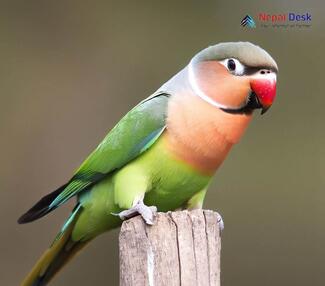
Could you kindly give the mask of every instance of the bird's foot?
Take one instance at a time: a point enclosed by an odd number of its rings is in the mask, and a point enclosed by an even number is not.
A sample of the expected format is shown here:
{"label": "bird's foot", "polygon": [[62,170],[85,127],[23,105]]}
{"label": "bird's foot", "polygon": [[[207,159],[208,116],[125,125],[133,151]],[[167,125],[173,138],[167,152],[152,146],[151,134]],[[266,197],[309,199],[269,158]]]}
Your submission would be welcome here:
{"label": "bird's foot", "polygon": [[145,222],[149,225],[153,225],[154,223],[154,218],[157,212],[157,208],[154,206],[148,206],[143,203],[143,200],[139,200],[133,207],[127,210],[125,210],[117,214],[112,214],[118,216],[123,220],[133,217],[137,215],[141,215]]}
{"label": "bird's foot", "polygon": [[221,233],[224,229],[224,222],[222,217],[218,212],[217,215],[217,220],[219,227]]}

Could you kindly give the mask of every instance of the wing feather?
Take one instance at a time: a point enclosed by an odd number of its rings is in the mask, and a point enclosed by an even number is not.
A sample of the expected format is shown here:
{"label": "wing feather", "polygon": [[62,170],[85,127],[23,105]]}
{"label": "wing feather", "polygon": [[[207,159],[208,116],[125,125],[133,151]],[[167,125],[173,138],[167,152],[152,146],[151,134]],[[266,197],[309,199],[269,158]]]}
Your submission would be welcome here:
{"label": "wing feather", "polygon": [[72,178],[67,184],[50,194],[44,197],[19,219],[20,224],[32,221],[45,215],[67,201],[67,200],[83,191],[88,190],[94,184],[101,180],[112,172],[122,167],[137,157],[144,152],[158,139],[165,129],[167,108],[169,94],[164,93],[160,93],[152,96],[140,103],[124,116],[118,123],[106,136],[98,146],[81,165]]}

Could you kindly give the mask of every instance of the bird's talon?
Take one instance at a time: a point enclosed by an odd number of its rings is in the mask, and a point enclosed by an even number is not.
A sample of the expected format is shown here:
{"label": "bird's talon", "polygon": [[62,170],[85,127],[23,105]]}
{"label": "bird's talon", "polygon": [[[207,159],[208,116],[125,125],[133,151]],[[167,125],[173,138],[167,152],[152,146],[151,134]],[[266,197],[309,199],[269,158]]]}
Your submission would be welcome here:
{"label": "bird's talon", "polygon": [[125,210],[117,214],[112,213],[112,215],[114,215],[119,216],[121,220],[124,220],[133,217],[137,215],[141,215],[145,222],[149,225],[153,225],[154,223],[154,219],[156,215],[157,211],[157,207],[153,206],[147,206],[142,202],[144,201],[140,200],[131,208],[127,210]]}

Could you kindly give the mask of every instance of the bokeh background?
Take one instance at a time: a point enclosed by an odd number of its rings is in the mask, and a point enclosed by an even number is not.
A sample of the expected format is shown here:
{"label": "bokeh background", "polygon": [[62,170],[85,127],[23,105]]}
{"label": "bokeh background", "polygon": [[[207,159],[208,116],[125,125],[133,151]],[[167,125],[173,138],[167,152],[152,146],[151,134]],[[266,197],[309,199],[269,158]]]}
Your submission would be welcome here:
{"label": "bokeh background", "polygon": [[[146,97],[185,65],[196,52],[208,45],[224,41],[248,40],[260,45],[269,51],[277,61],[280,69],[278,80],[278,97],[272,109],[263,117],[257,115],[240,144],[236,146],[218,173],[208,193],[205,207],[221,211],[226,227],[223,234],[222,257],[222,286],[253,285],[324,285],[325,229],[325,154],[324,115],[325,95],[323,90],[325,29],[324,1],[184,1],[13,1],[0,2],[0,216],[1,220],[0,241],[0,285],[17,285],[52,240],[72,207],[73,201],[33,224],[19,226],[16,222],[17,217],[45,194],[64,183],[87,155],[123,115],[140,100]],[[114,231],[98,238],[57,277],[51,285],[118,285],[118,231]],[[247,29],[240,27],[240,21],[247,13],[255,17],[259,12],[274,13],[292,12],[312,14],[312,26],[308,28],[265,28]]]}

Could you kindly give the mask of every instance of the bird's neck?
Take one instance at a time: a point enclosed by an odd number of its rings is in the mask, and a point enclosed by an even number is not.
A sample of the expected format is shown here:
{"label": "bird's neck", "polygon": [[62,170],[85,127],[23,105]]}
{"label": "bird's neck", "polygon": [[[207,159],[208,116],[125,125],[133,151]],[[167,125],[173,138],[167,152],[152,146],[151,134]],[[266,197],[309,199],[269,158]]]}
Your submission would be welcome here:
{"label": "bird's neck", "polygon": [[209,104],[193,94],[188,94],[188,90],[177,94],[171,97],[168,108],[167,121],[167,131],[164,136],[167,147],[175,156],[202,172],[208,174],[213,174],[218,168],[224,160],[232,146],[239,141],[251,119],[251,115],[235,115],[229,114]]}

